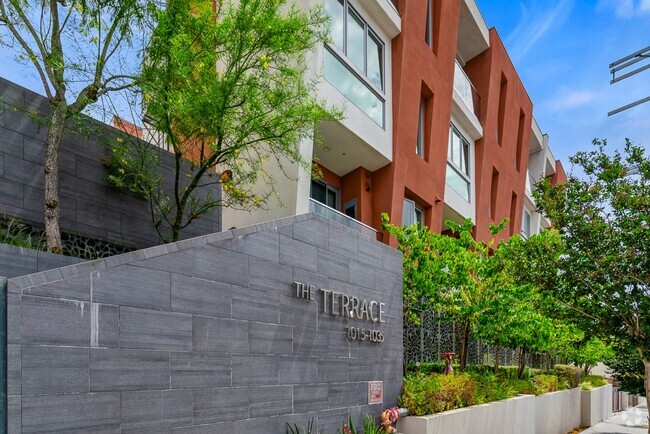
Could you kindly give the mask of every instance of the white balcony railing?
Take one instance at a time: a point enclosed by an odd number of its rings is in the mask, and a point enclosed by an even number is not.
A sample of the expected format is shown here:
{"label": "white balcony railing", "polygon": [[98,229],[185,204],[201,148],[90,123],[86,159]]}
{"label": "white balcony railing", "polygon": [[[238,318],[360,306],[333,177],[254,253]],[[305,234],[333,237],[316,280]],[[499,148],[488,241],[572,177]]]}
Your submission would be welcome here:
{"label": "white balcony railing", "polygon": [[328,219],[335,221],[359,232],[381,241],[379,232],[373,228],[359,221],[312,198],[309,198],[309,211],[320,215]]}
{"label": "white balcony railing", "polygon": [[454,81],[453,85],[454,89],[465,103],[473,112],[477,119],[479,118],[480,97],[462,68],[456,60],[455,66]]}

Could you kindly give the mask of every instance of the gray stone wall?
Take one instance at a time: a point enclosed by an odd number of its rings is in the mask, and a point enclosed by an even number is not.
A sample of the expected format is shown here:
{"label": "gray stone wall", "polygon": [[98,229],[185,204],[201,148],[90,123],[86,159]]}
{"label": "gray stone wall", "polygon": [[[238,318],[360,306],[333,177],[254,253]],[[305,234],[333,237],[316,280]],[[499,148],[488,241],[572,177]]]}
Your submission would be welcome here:
{"label": "gray stone wall", "polygon": [[[106,169],[101,162],[107,155],[106,143],[121,134],[118,130],[88,118],[89,132],[81,134],[65,134],[59,156],[60,177],[61,227],[63,231],[133,247],[141,248],[157,245],[160,241],[151,221],[147,202],[129,192],[119,192],[108,184]],[[44,176],[43,167],[47,128],[38,126],[24,111],[29,110],[41,113],[47,113],[47,99],[0,77],[0,215],[42,225],[43,219]],[[195,221],[182,233],[185,238],[221,231],[221,212],[215,212],[209,216]],[[171,154],[160,150],[161,172],[169,184],[174,165]],[[220,191],[215,188],[212,195],[219,197]]]}
{"label": "gray stone wall", "polygon": [[[362,415],[395,405],[402,383],[402,277],[401,252],[317,215],[309,214],[160,246],[8,280],[8,385],[9,433],[87,432],[224,433],[284,433],[286,421],[305,427],[310,419],[326,434],[334,433],[350,416],[360,425]],[[383,343],[346,340],[346,326],[373,328],[370,322],[324,313],[321,297],[314,301],[296,298],[295,281],[385,303],[384,323],[375,325],[386,336]],[[384,402],[380,405],[368,405],[368,381],[383,380]]]}
{"label": "gray stone wall", "polygon": [[77,258],[30,249],[2,244],[0,244],[0,276],[11,278],[39,272],[74,264],[82,262],[82,260]]}

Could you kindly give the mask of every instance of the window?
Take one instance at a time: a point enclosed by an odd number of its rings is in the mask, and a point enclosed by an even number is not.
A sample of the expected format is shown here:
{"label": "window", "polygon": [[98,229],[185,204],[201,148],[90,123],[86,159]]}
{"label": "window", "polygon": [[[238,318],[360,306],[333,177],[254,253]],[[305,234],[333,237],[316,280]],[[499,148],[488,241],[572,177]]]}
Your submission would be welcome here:
{"label": "window", "polygon": [[344,204],[343,211],[344,214],[354,219],[357,219],[357,203],[356,198],[354,198]]}
{"label": "window", "polygon": [[425,16],[426,22],[425,37],[425,41],[429,47],[432,47],[432,15],[431,17],[432,11],[432,0],[427,0],[427,5],[426,18]]}
{"label": "window", "polygon": [[417,224],[420,229],[423,225],[424,214],[422,210],[416,205],[414,201],[408,199],[404,199],[403,208],[403,219],[402,226],[409,226],[415,224]]}
{"label": "window", "polygon": [[515,221],[517,205],[517,197],[516,193],[512,192],[511,200],[510,215],[510,235],[514,234],[515,228]]}
{"label": "window", "polygon": [[325,10],[330,15],[331,35],[331,43],[325,45],[324,62],[324,77],[329,82],[380,126],[384,128],[384,100],[383,95],[385,83],[384,56],[385,45],[354,8],[348,4],[348,0],[325,0]]}
{"label": "window", "polygon": [[490,202],[488,213],[489,217],[494,220],[496,213],[496,206],[498,194],[499,178],[499,173],[496,168],[493,167],[492,177],[491,179]]}
{"label": "window", "polygon": [[456,128],[452,123],[450,130],[450,134],[448,152],[448,168],[446,176],[446,181],[449,186],[468,202],[470,201],[470,185],[471,185],[469,173],[469,143]]}
{"label": "window", "polygon": [[521,166],[522,159],[523,141],[525,126],[526,117],[524,112],[520,108],[520,113],[518,129],[517,141],[517,145],[515,157],[515,169],[520,170]]}
{"label": "window", "polygon": [[310,197],[317,201],[330,207],[331,208],[338,210],[339,206],[339,193],[338,189],[322,181],[312,180],[311,183],[311,188]]}
{"label": "window", "polygon": [[498,114],[497,137],[497,142],[500,146],[502,145],[504,128],[504,122],[506,106],[507,91],[507,87],[508,83],[506,77],[502,72],[498,103]]}
{"label": "window", "polygon": [[425,130],[425,118],[426,104],[425,100],[421,99],[419,104],[418,125],[417,135],[416,142],[416,154],[424,159]]}
{"label": "window", "polygon": [[531,216],[529,212],[525,209],[524,209],[523,213],[522,224],[521,235],[525,237],[523,238],[528,238],[531,234]]}

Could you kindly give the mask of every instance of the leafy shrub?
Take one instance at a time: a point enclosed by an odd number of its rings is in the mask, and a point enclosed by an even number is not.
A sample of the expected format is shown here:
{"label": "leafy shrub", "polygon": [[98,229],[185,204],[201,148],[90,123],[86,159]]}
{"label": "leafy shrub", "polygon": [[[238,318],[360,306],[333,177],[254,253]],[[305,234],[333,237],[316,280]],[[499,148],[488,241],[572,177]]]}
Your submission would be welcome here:
{"label": "leafy shrub", "polygon": [[567,384],[563,381],[559,379],[556,375],[541,374],[533,377],[531,381],[535,387],[536,391],[536,395],[563,390],[567,388]]}
{"label": "leafy shrub", "polygon": [[398,398],[398,404],[408,409],[410,415],[425,415],[463,407],[474,404],[475,384],[471,375],[464,373],[455,373],[447,375],[414,373],[404,378],[403,394]]}
{"label": "leafy shrub", "polygon": [[580,386],[584,390],[591,390],[608,384],[604,377],[597,375],[586,375],[581,378]]}
{"label": "leafy shrub", "polygon": [[570,388],[579,387],[580,381],[582,374],[582,369],[574,366],[566,365],[561,365],[557,364],[555,367],[555,373],[560,380],[564,380]]}

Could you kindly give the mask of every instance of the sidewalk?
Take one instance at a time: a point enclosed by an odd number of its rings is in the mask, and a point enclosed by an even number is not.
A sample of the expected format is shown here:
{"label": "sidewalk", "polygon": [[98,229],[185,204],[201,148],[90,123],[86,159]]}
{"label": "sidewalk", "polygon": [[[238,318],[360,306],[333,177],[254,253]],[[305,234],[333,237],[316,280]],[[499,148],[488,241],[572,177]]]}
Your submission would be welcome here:
{"label": "sidewalk", "polygon": [[648,411],[647,404],[641,404],[627,410],[615,414],[610,418],[582,432],[582,434],[648,434]]}

